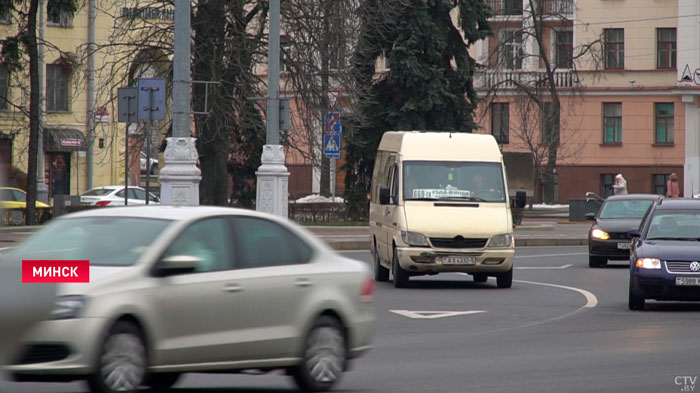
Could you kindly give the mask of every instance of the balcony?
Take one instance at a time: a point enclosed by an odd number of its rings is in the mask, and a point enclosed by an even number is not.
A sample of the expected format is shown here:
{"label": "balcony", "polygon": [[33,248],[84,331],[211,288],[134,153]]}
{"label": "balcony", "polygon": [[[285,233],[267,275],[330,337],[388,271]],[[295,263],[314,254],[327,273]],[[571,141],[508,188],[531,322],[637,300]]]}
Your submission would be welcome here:
{"label": "balcony", "polygon": [[523,0],[487,0],[487,3],[491,9],[493,16],[523,16]]}
{"label": "balcony", "polygon": [[[477,72],[475,78],[475,87],[478,89],[490,89],[494,88],[503,89],[514,89],[519,86],[534,86],[543,85],[546,81],[546,72],[542,71],[518,70],[486,70],[488,71]],[[554,83],[557,88],[570,88],[579,87],[579,83],[575,72],[571,70],[556,70],[554,76]]]}
{"label": "balcony", "polygon": [[543,12],[545,15],[560,16],[570,16],[574,14],[575,8],[574,0],[543,0]]}

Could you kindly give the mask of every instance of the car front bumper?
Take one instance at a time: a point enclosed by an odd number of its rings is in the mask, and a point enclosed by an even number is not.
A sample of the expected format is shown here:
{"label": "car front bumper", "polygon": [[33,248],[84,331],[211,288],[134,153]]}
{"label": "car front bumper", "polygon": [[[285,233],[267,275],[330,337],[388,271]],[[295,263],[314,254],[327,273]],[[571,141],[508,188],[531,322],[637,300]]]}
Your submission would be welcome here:
{"label": "car front bumper", "polygon": [[663,269],[641,269],[635,268],[635,272],[632,274],[631,279],[633,289],[638,295],[648,299],[652,299],[659,300],[700,301],[700,286],[686,286],[676,285],[676,277],[698,277],[698,275],[670,274]]}
{"label": "car front bumper", "polygon": [[[427,247],[398,247],[397,252],[398,260],[401,267],[411,273],[424,274],[447,272],[482,273],[486,274],[506,272],[512,268],[515,248],[487,249],[435,249]],[[474,264],[465,265],[443,264],[440,259],[447,256],[473,256],[475,260]]]}
{"label": "car front bumper", "polygon": [[[610,259],[629,260],[630,256],[630,239],[617,239],[605,240],[595,239],[589,236],[589,256],[602,257]],[[621,244],[625,244],[627,246],[618,246]],[[625,248],[619,248],[621,247],[627,247]]]}
{"label": "car front bumper", "polygon": [[23,340],[22,345],[16,356],[5,369],[16,381],[68,381],[76,379],[91,373],[93,369],[98,348],[100,344],[99,339],[107,321],[100,318],[77,318],[73,319],[43,321],[33,328]]}

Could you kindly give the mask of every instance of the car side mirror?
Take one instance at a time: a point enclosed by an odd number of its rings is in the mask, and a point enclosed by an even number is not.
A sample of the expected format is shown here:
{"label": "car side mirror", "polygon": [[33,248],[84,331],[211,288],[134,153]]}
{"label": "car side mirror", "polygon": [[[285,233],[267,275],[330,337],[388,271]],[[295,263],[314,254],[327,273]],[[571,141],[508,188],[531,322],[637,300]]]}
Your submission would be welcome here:
{"label": "car side mirror", "polygon": [[584,216],[586,220],[594,221],[596,220],[595,213],[586,213]]}
{"label": "car side mirror", "polygon": [[202,259],[198,257],[189,255],[176,255],[165,258],[161,260],[158,267],[162,275],[166,276],[171,275],[190,273],[195,271],[198,266],[202,263]]}
{"label": "car side mirror", "polygon": [[633,229],[628,232],[628,236],[631,238],[639,238],[641,235],[638,229]]}
{"label": "car side mirror", "polygon": [[386,205],[390,204],[390,192],[389,188],[385,187],[380,187],[379,194],[380,204],[382,205]]}

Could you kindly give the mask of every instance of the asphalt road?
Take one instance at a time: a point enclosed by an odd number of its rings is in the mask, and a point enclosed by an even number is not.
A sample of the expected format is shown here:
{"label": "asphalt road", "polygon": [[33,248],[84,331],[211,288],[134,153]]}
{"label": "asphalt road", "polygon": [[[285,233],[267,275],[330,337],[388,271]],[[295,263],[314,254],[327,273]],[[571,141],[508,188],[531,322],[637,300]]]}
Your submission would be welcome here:
{"label": "asphalt road", "polygon": [[[602,269],[589,269],[586,247],[518,248],[513,289],[497,289],[494,278],[483,284],[474,283],[470,277],[456,274],[412,278],[412,288],[395,290],[389,283],[378,283],[376,292],[377,332],[374,350],[353,363],[353,370],[346,374],[336,391],[389,393],[462,392],[676,392],[700,390],[700,336],[696,333],[700,318],[700,303],[650,303],[646,312],[632,312],[627,309],[628,270],[624,263]],[[173,391],[179,393],[293,392],[295,387],[288,378],[280,374],[257,376],[192,374],[184,377]],[[20,384],[0,382],[0,391],[12,393],[77,393],[87,391],[82,384]],[[347,252],[346,256],[370,262],[368,252]]]}

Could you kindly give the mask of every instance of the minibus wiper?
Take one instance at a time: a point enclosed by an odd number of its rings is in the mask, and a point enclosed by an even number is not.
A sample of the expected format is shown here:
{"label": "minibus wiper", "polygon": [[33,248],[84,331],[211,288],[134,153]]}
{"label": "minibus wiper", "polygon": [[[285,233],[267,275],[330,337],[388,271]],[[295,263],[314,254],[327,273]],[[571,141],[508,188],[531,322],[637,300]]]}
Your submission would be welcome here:
{"label": "minibus wiper", "polygon": [[486,202],[486,200],[482,198],[478,197],[470,196],[472,197],[460,196],[450,196],[446,197],[440,198],[440,200],[460,200],[471,201]]}
{"label": "minibus wiper", "polygon": [[406,198],[405,201],[436,201],[440,199],[436,198],[431,198],[425,197],[423,198]]}

